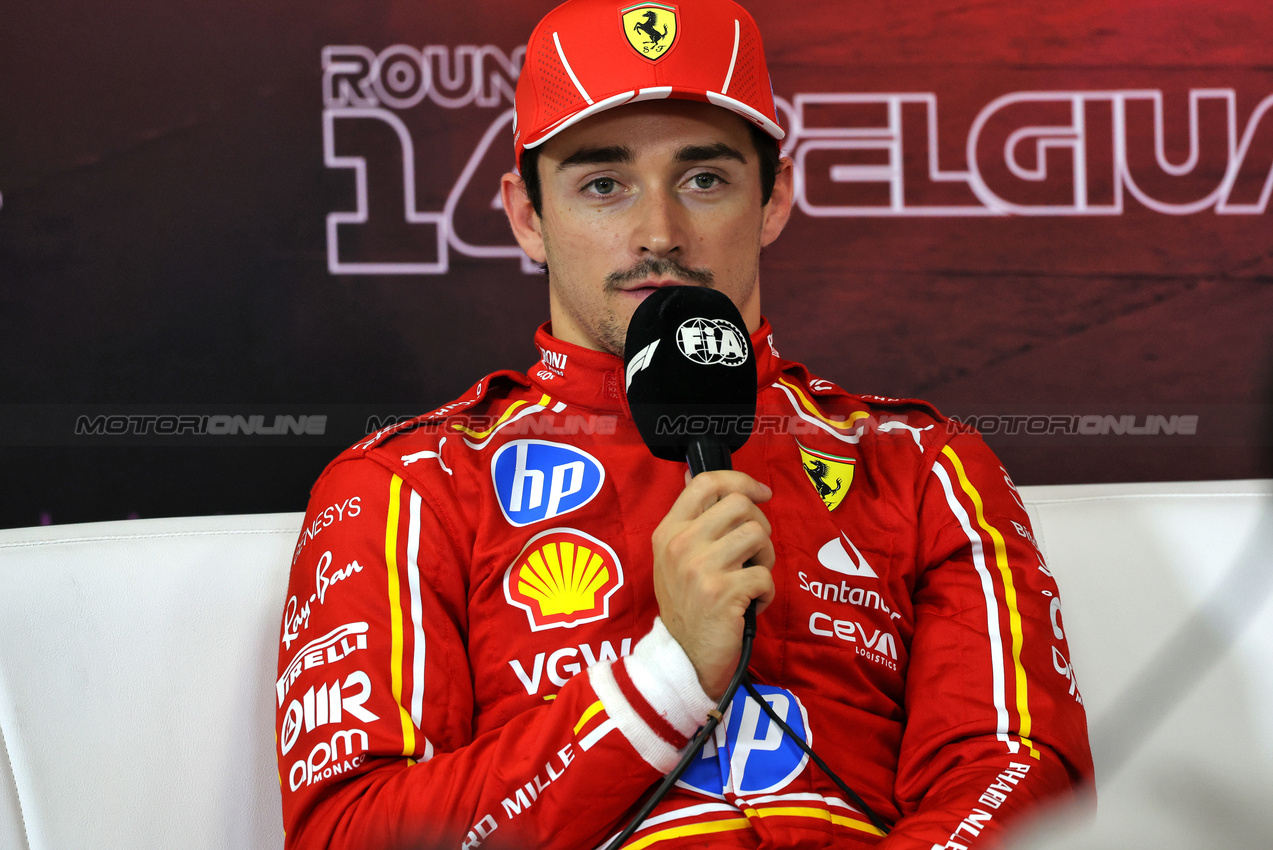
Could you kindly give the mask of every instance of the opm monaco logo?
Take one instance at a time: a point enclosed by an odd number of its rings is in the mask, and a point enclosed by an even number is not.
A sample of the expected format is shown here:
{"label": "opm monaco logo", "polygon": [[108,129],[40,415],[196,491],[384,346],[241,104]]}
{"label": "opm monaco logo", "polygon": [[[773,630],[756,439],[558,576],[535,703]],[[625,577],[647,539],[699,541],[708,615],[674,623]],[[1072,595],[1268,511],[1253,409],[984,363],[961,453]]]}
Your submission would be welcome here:
{"label": "opm monaco logo", "polygon": [[[938,96],[931,92],[858,93],[810,92],[775,98],[782,125],[789,130],[782,147],[795,161],[796,207],[809,217],[1109,216],[1123,214],[1129,196],[1144,208],[1169,216],[1201,213],[1258,215],[1267,211],[1273,182],[1273,95],[1265,96],[1248,114],[1240,117],[1234,88],[1188,88],[1164,98],[1163,89],[1020,91],[996,96],[979,109],[964,132],[939,123]],[[471,45],[390,46],[377,53],[365,46],[343,45],[323,48],[323,142],[326,167],[354,172],[355,209],[330,212],[327,217],[328,270],[333,274],[445,274],[452,253],[473,258],[520,259],[524,272],[536,270],[504,228],[491,226],[500,209],[495,175],[510,168],[514,92],[525,50]],[[436,119],[435,109],[494,112],[458,173],[439,169],[425,135],[447,124]],[[398,187],[373,199],[369,189],[369,170]],[[417,195],[440,193],[451,184],[439,208],[422,209]],[[362,143],[373,127],[390,140],[389,148]],[[368,245],[393,243],[394,255],[377,257]],[[1173,153],[1168,141],[1188,139],[1187,154]],[[352,232],[358,235],[390,234],[383,240],[340,237]],[[1187,117],[1171,110],[1187,101]],[[405,229],[410,239],[392,238]]]}

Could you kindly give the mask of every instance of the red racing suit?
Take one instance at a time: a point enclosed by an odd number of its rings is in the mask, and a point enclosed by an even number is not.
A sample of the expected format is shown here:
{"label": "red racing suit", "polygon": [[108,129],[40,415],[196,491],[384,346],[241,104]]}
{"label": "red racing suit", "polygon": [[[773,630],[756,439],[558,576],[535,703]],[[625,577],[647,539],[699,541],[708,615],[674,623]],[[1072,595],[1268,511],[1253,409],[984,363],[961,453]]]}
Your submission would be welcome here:
{"label": "red racing suit", "polygon": [[[481,380],[461,401],[373,435],[339,455],[316,482],[293,562],[283,620],[276,690],[278,758],[288,848],[590,848],[616,835],[650,788],[670,770],[711,706],[686,656],[662,626],[652,586],[651,535],[684,486],[684,465],[655,459],[642,443],[625,408],[621,359],[561,342],[543,328],[536,337],[544,357],[527,375],[500,371]],[[894,830],[887,839],[756,705],[738,696],[709,745],[627,846],[958,848],[990,845],[1013,815],[1051,797],[1067,795],[1093,772],[1084,711],[1071,667],[1057,592],[1011,479],[979,436],[921,402],[852,395],[776,354],[767,322],[753,335],[759,376],[756,430],[733,464],[774,490],[763,510],[773,526],[776,600],[760,617],[750,675],[768,702]]]}

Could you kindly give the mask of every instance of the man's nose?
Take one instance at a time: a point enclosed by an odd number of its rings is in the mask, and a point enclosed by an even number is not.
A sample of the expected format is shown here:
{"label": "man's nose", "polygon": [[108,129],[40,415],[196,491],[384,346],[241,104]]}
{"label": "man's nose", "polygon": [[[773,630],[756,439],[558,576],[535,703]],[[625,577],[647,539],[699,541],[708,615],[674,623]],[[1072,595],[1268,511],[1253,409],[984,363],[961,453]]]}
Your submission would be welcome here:
{"label": "man's nose", "polygon": [[686,245],[686,229],[685,210],[673,190],[646,191],[638,203],[638,217],[633,234],[633,247],[638,254],[663,257],[682,252]]}

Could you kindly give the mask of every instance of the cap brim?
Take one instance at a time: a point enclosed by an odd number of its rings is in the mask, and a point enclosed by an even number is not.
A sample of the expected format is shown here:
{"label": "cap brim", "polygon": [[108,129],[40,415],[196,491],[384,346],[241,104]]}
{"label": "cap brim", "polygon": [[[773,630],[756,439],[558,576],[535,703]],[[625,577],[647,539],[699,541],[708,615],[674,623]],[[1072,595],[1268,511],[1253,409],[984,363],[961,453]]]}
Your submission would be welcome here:
{"label": "cap brim", "polygon": [[523,144],[523,149],[531,149],[540,146],[559,133],[580,122],[601,112],[620,106],[645,101],[664,99],[682,99],[706,102],[731,111],[760,128],[776,140],[781,141],[787,134],[780,126],[760,112],[736,99],[712,91],[696,92],[678,92],[669,86],[659,86],[621,93],[596,102],[562,119],[548,128],[537,138]]}

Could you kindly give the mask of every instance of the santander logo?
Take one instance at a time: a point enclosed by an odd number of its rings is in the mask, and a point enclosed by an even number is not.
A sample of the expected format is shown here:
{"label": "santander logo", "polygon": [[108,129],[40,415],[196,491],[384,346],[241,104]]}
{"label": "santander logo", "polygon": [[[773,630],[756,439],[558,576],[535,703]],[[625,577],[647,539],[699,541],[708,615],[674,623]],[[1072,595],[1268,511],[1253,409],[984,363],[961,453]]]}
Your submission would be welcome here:
{"label": "santander logo", "polygon": [[[878,575],[843,531],[839,537],[833,539],[822,546],[818,553],[818,560],[823,566],[832,571],[843,575],[867,578],[878,578]],[[845,545],[849,546],[847,551]]]}

